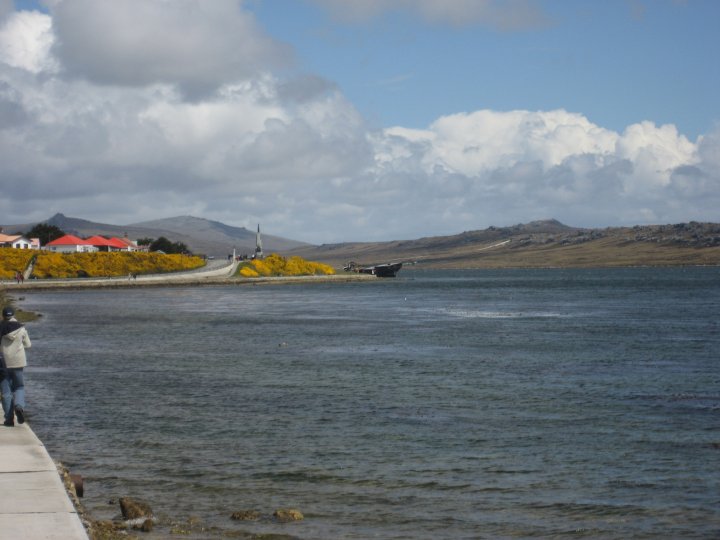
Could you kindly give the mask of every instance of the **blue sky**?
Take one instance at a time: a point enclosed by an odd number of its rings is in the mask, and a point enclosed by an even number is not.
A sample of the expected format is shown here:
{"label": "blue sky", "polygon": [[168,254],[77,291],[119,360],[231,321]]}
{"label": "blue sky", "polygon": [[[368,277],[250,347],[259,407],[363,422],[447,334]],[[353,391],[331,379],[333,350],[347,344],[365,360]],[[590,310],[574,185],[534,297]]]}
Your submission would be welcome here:
{"label": "blue sky", "polygon": [[0,204],[0,221],[7,224],[45,219],[55,213],[120,224],[179,215],[194,215],[252,229],[258,221],[268,233],[315,243],[416,238],[552,218],[577,226],[594,227],[690,221],[717,221],[720,204],[720,67],[715,57],[720,48],[720,2],[709,0],[195,0],[60,0],[24,1],[0,0],[0,157],[7,165],[0,174],[4,186],[13,186]]}
{"label": "blue sky", "polygon": [[630,124],[644,120],[674,124],[692,139],[711,129],[720,116],[720,65],[712,59],[720,49],[720,3],[714,0],[681,2],[669,0],[636,1],[626,0],[585,0],[537,2],[545,20],[532,27],[511,31],[475,24],[459,25],[430,22],[410,12],[388,12],[363,21],[342,21],[313,3],[264,0],[249,5],[270,34],[293,45],[298,58],[298,69],[319,74],[336,83],[365,116],[385,127],[395,125],[423,128],[441,115],[488,108],[495,110],[547,110],[561,108],[585,114],[590,120],[619,131]]}

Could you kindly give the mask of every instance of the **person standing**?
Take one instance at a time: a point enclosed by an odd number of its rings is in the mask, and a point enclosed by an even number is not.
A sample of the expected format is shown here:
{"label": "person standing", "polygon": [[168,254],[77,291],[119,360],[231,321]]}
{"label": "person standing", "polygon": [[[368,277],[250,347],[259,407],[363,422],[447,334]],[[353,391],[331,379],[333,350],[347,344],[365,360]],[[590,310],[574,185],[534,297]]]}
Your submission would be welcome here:
{"label": "person standing", "polygon": [[23,369],[27,364],[25,349],[32,347],[26,328],[14,318],[15,313],[12,307],[6,306],[2,311],[2,322],[0,322],[0,342],[2,354],[4,358],[4,376],[0,382],[0,389],[2,393],[2,404],[4,412],[4,426],[14,426],[15,416],[19,424],[25,423],[25,395]]}

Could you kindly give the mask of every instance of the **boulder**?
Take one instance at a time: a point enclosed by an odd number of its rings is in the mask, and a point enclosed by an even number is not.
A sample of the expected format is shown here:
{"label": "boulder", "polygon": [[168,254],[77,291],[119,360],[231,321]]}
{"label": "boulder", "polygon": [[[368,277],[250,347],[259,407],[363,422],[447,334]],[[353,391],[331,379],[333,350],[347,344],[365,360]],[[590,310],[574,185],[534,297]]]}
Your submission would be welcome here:
{"label": "boulder", "polygon": [[278,509],[273,513],[273,517],[280,522],[284,522],[299,521],[304,519],[303,514],[299,510],[295,509]]}
{"label": "boulder", "polygon": [[242,511],[233,512],[230,517],[234,520],[245,521],[254,521],[259,520],[261,516],[260,512],[253,510],[240,510]]}
{"label": "boulder", "polygon": [[152,517],[152,508],[146,503],[135,500],[129,497],[121,497],[119,501],[122,514],[125,520],[135,520],[141,518],[145,518]]}

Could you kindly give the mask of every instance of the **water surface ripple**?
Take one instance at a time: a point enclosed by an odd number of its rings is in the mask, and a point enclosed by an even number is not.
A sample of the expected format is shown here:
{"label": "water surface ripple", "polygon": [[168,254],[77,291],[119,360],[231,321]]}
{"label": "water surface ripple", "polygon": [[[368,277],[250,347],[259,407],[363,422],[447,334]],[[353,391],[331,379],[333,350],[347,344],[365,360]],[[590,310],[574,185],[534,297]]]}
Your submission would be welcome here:
{"label": "water surface ripple", "polygon": [[[148,538],[172,538],[168,524],[199,515],[208,530],[180,538],[217,538],[235,532],[284,534],[306,539],[391,539],[571,537],[604,538],[716,538],[720,536],[720,321],[720,268],[669,269],[453,271],[403,270],[399,279],[365,283],[68,291],[27,293],[22,307],[43,312],[42,320],[29,326],[33,342],[26,378],[32,425],[52,454],[86,479],[85,502],[96,518],[117,518],[117,497],[131,495],[149,502],[162,520]],[[298,524],[230,521],[231,512],[253,508],[267,514],[280,507],[296,507],[306,515]]]}

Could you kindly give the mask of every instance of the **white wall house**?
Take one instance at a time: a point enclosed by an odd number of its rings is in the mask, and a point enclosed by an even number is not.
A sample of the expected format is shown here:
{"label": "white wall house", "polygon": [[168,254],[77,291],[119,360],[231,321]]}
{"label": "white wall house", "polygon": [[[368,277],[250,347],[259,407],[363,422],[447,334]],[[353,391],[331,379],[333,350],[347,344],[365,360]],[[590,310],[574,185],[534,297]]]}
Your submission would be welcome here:
{"label": "white wall house", "polygon": [[40,243],[39,238],[33,238],[29,239],[24,237],[21,237],[12,243],[12,247],[18,249],[33,249],[40,250]]}
{"label": "white wall house", "polygon": [[87,252],[94,252],[98,251],[98,247],[94,246],[89,242],[73,235],[67,235],[52,241],[45,245],[45,249],[49,251],[64,253]]}
{"label": "white wall house", "polygon": [[27,238],[21,235],[7,235],[0,233],[0,246],[5,247],[11,247],[17,249],[40,249],[40,242],[38,238]]}

